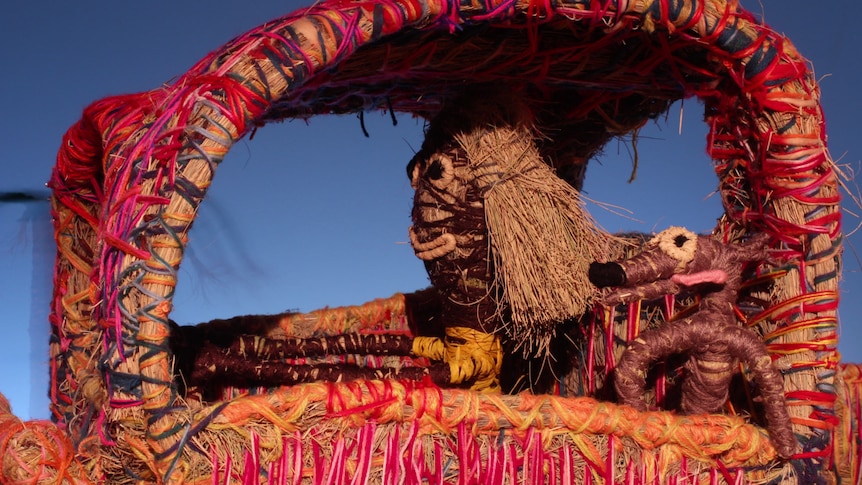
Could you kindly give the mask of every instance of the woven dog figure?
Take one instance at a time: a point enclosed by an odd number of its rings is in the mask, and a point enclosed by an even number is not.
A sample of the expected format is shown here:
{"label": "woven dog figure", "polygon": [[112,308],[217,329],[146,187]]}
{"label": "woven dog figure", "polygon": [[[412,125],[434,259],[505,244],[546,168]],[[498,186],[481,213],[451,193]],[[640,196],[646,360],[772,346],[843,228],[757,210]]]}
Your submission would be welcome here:
{"label": "woven dog figure", "polygon": [[599,288],[609,288],[603,296],[603,304],[615,305],[677,293],[683,288],[690,288],[701,296],[698,311],[687,318],[671,321],[645,331],[630,343],[616,367],[614,383],[620,401],[642,411],[648,409],[644,398],[647,373],[651,364],[665,359],[674,354],[689,354],[689,359],[685,365],[686,377],[682,384],[681,409],[686,414],[712,413],[722,409],[728,398],[730,381],[739,360],[747,365],[759,387],[769,425],[770,435],[780,456],[787,458],[793,454],[796,445],[785,403],[783,378],[772,362],[761,339],[754,331],[737,325],[734,309],[746,264],[766,260],[768,235],[758,234],[743,244],[725,244],[709,236],[699,236],[683,228],[672,227],[659,234],[649,242],[640,254],[622,262],[594,263],[590,266],[589,278]]}

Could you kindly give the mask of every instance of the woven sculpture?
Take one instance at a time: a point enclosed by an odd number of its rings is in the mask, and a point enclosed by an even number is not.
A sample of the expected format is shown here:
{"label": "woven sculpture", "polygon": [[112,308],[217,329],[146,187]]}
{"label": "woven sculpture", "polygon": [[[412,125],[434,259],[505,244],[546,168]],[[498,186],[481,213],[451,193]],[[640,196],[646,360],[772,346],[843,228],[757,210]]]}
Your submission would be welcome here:
{"label": "woven sculpture", "polygon": [[450,101],[430,123],[422,147],[407,167],[416,192],[410,238],[418,257],[424,260],[432,284],[440,294],[441,311],[437,318],[443,323],[445,338],[427,343],[443,347],[451,370],[448,384],[472,383],[473,390],[499,390],[499,377],[504,353],[551,360],[550,344],[562,323],[587,313],[594,290],[587,280],[587,267],[592,258],[609,256],[614,239],[600,232],[582,207],[576,190],[555,175],[539,152],[533,112],[520,102],[522,96],[502,83],[468,92]]}
{"label": "woven sculpture", "polygon": [[[838,283],[842,239],[837,175],[827,149],[818,87],[806,62],[785,39],[735,3],[722,0],[448,2],[433,0],[384,0],[361,2],[332,0],[274,20],[235,39],[201,60],[175,82],[150,92],[104,99],[91,105],[64,138],[51,181],[58,250],[51,321],[52,423],[21,423],[0,406],[0,447],[3,451],[2,480],[16,484],[33,477],[45,483],[229,483],[361,482],[434,483],[743,483],[859,483],[859,368],[840,364],[836,346]],[[609,381],[627,343],[646,330],[693,311],[682,296],[589,310],[571,330],[574,357],[559,387],[563,396],[525,393],[510,395],[443,388],[427,380],[369,379],[270,387],[267,381],[187,384],[176,376],[195,363],[181,358],[190,341],[218,344],[219,338],[277,340],[386,332],[418,336],[417,315],[440,314],[440,300],[425,294],[401,295],[355,307],[256,318],[261,324],[244,326],[242,318],[179,331],[169,320],[176,277],[191,224],[220,162],[232,144],[265,122],[324,114],[385,110],[434,119],[446,105],[476,87],[502,83],[531,111],[537,153],[569,185],[579,189],[587,161],[612,138],[632,132],[682,98],[699,97],[710,129],[706,149],[713,160],[725,210],[713,236],[732,245],[748,234],[765,233],[782,263],[742,284],[757,290],[738,310],[738,321],[758,334],[783,379],[784,397],[799,450],[788,461],[777,457],[755,400],[738,400],[721,414],[680,415],[613,404]],[[427,362],[406,357],[355,356],[311,356],[313,365],[361,364],[362,368],[421,369]],[[662,405],[672,393],[675,373],[670,364],[651,372],[649,403]],[[231,355],[223,346],[212,355]],[[515,298],[504,300],[515,312]]]}
{"label": "woven sculpture", "polygon": [[604,305],[619,305],[680,293],[683,287],[697,287],[701,297],[693,314],[647,330],[630,342],[616,367],[614,382],[620,402],[644,411],[648,408],[644,401],[646,378],[651,364],[677,354],[691,354],[686,364],[687,375],[682,385],[681,410],[688,414],[718,413],[728,401],[730,383],[740,360],[744,362],[758,385],[768,419],[771,438],[782,458],[789,459],[796,450],[796,440],[792,433],[783,392],[783,379],[771,360],[761,339],[753,330],[737,326],[735,309],[746,263],[761,262],[767,258],[765,247],[769,236],[762,233],[750,241],[734,245],[724,244],[708,236],[698,236],[683,228],[674,227],[664,231],[651,240],[640,254],[621,263],[593,263],[590,268],[590,280],[600,287],[615,287],[601,298]]}

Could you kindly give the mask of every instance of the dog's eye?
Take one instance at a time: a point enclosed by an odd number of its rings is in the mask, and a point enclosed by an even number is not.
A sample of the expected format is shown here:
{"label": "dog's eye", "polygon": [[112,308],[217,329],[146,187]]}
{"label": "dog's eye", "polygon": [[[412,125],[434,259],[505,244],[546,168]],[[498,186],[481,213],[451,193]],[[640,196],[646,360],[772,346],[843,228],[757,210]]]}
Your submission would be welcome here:
{"label": "dog's eye", "polygon": [[687,236],[683,235],[677,235],[674,239],[674,243],[676,247],[682,248],[689,239]]}

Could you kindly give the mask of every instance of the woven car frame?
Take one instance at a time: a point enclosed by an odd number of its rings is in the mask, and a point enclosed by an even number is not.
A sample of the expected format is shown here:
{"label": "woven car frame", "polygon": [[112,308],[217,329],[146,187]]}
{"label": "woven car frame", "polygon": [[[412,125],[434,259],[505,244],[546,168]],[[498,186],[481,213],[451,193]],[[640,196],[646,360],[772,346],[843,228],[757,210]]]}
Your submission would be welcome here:
{"label": "woven car frame", "polygon": [[[859,483],[858,418],[859,368],[838,363],[836,317],[842,238],[838,172],[828,152],[818,86],[808,63],[787,40],[735,3],[721,0],[497,1],[380,0],[363,2],[326,1],[275,20],[238,37],[201,60],[177,80],[154,91],[105,99],[92,104],[65,136],[51,181],[58,253],[51,318],[52,413],[57,424],[46,431],[61,452],[34,454],[2,468],[7,477],[24,479],[32,471],[71,482],[276,483],[377,480],[387,483],[529,483],[544,479],[562,483],[735,483],[739,482],[826,483],[836,479]],[[535,106],[538,121],[552,137],[544,150],[560,175],[579,187],[585,163],[613,137],[630,134],[680,99],[695,97],[704,103],[709,132],[706,149],[713,162],[725,212],[715,231],[730,241],[747,231],[768,232],[784,264],[762,277],[770,282],[763,308],[743,322],[758,330],[785,379],[785,395],[801,449],[790,462],[778,460],[763,428],[741,415],[680,416],[664,411],[639,412],[586,396],[488,395],[391,380],[321,383],[262,390],[240,390],[212,401],[186,395],[174,374],[169,315],[187,235],[218,166],[232,145],[262,124],[282,119],[381,110],[429,118],[469,84],[509,83]],[[398,295],[366,305],[277,318],[272,335],[334,334],[358,330],[408,330],[404,296]],[[609,311],[591,325],[591,343],[605,347],[600,365],[591,356],[573,388],[590,395],[607,375],[624,343],[639,331],[640,307],[622,316]],[[4,444],[28,442],[8,431]]]}

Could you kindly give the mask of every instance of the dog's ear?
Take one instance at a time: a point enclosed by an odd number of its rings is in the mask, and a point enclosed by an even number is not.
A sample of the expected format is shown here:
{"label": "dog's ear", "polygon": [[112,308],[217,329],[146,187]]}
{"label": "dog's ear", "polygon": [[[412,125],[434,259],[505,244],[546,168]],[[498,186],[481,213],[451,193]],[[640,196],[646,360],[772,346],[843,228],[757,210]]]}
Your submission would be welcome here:
{"label": "dog's ear", "polygon": [[737,245],[737,252],[739,261],[749,262],[762,261],[771,264],[780,264],[770,260],[769,247],[768,245],[772,236],[766,233],[756,233],[747,240]]}

